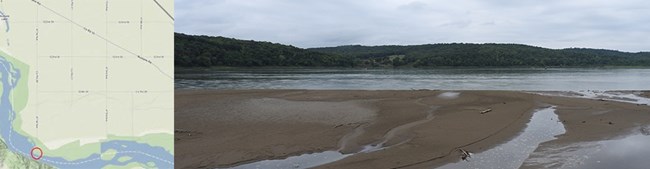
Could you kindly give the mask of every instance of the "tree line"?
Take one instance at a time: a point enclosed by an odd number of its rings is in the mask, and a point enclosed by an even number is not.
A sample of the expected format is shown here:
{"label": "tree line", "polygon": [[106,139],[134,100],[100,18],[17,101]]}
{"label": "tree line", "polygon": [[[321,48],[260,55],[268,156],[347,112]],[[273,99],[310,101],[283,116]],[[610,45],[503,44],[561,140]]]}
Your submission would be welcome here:
{"label": "tree line", "polygon": [[274,43],[235,39],[222,37],[200,36],[175,33],[175,65],[181,67],[202,67],[221,66],[244,67],[270,66],[313,67],[454,67],[458,66],[479,67],[579,67],[602,66],[650,66],[650,52],[640,52],[634,53],[600,49],[573,48],[563,49],[551,49],[519,44],[478,44],[456,43],[400,46],[393,45],[381,46],[367,46],[353,45],[334,47],[301,49],[293,46]]}
{"label": "tree line", "polygon": [[349,67],[354,65],[350,59],[340,55],[320,52],[302,49],[292,46],[285,45],[267,42],[247,41],[221,37],[197,36],[175,33],[175,65],[182,67],[191,67],[230,66],[318,66],[327,67],[342,66]]}

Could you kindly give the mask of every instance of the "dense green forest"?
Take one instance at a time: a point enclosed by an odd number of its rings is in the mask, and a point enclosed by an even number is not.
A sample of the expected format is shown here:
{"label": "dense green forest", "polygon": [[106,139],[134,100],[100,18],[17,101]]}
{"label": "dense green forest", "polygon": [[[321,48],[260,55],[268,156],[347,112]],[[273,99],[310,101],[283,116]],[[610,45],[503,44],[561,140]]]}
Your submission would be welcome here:
{"label": "dense green forest", "polygon": [[216,66],[321,66],[325,67],[334,66],[342,66],[349,67],[354,66],[352,59],[336,54],[331,54],[302,49],[291,46],[267,42],[247,41],[221,37],[195,36],[175,33],[175,65],[183,67],[192,67],[199,66],[203,67]]}
{"label": "dense green forest", "polygon": [[292,46],[266,42],[239,40],[230,38],[188,35],[175,33],[175,65],[182,67],[195,67],[226,66],[241,67],[260,66],[343,67],[432,67],[473,66],[484,67],[491,66],[506,67],[510,66],[527,67],[570,67],[593,66],[650,66],[650,52],[631,53],[611,50],[575,48],[563,49],[550,49],[518,44],[470,44],[460,43],[399,46],[361,46],[357,45],[321,48],[302,49]]}

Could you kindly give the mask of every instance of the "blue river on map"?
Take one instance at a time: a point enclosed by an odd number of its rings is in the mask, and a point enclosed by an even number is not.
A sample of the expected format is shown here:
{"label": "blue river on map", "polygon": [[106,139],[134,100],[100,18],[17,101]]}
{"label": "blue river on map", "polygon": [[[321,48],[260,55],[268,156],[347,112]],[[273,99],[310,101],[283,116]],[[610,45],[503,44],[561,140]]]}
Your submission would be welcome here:
{"label": "blue river on map", "polygon": [[[44,156],[39,161],[58,168],[101,168],[108,165],[113,165],[122,166],[132,162],[138,162],[144,164],[150,162],[154,163],[156,168],[173,168],[173,164],[174,156],[162,147],[155,147],[145,144],[139,143],[132,141],[126,141],[114,140],[101,143],[101,152],[105,152],[106,150],[113,149],[118,152],[112,160],[108,161],[100,159],[100,152],[91,155],[85,158],[72,161],[67,160],[60,157],[53,157],[47,156],[47,152],[43,152]],[[9,93],[14,89],[20,77],[20,70],[13,67],[11,63],[6,60],[4,56],[0,56],[0,72],[2,87],[2,94],[0,100],[0,135],[7,144],[8,149],[31,159],[31,149],[35,146],[33,141],[27,137],[15,132],[12,126],[12,123],[16,115],[10,102],[10,97]],[[117,159],[123,156],[127,156],[133,158],[120,163]]]}

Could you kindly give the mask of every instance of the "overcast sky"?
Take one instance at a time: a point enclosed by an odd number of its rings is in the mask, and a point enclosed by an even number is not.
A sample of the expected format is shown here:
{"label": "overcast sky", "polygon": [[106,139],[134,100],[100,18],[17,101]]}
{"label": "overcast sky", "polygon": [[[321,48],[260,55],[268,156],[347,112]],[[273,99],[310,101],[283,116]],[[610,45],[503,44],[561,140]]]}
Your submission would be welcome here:
{"label": "overcast sky", "polygon": [[189,34],[219,36],[282,43],[304,48],[311,47],[323,47],[356,44],[367,45],[400,45],[455,42],[476,43],[519,43],[551,48],[583,47],[612,49],[632,52],[643,51],[650,51],[650,0],[645,0],[175,0],[175,31]]}

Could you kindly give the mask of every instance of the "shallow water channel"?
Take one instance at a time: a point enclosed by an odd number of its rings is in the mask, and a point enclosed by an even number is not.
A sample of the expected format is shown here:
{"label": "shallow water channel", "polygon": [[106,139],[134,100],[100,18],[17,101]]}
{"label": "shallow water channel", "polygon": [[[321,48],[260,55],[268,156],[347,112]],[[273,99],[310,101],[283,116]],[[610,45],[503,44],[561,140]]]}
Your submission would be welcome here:
{"label": "shallow water channel", "polygon": [[565,145],[549,145],[541,149],[541,151],[533,153],[530,158],[524,162],[524,166],[535,168],[554,168],[577,169],[611,169],[609,168],[644,169],[650,167],[650,159],[648,155],[650,155],[650,127],[640,128],[638,133],[634,133],[619,139],[590,142],[576,143]]}
{"label": "shallow water channel", "polygon": [[[558,121],[558,117],[555,113],[554,106],[536,111],[527,126],[521,134],[508,142],[486,151],[472,155],[472,158],[468,161],[462,161],[443,166],[440,168],[518,168],[524,161],[537,147],[540,143],[554,139],[556,135],[564,133],[565,131],[563,124]],[[265,160],[233,167],[235,169],[270,169],[293,168],[305,168],[314,167],[336,161],[355,154],[343,154],[337,151],[325,151],[321,152],[289,157],[285,159],[271,160]],[[368,147],[359,153],[369,152]],[[369,148],[373,149],[382,150],[376,148]]]}
{"label": "shallow water channel", "polygon": [[523,132],[511,140],[486,151],[475,154],[472,154],[468,161],[461,161],[445,165],[438,168],[446,169],[469,168],[519,168],[532,152],[537,148],[540,143],[555,139],[556,135],[562,134],[566,131],[563,124],[558,121],[558,117],[555,113],[554,107],[550,107],[535,112]]}
{"label": "shallow water channel", "polygon": [[326,151],[324,152],[315,153],[307,154],[301,154],[303,155],[289,157],[285,159],[271,160],[265,160],[233,167],[233,169],[276,169],[299,168],[306,168],[313,167],[342,159],[353,154],[343,154],[337,151]]}

